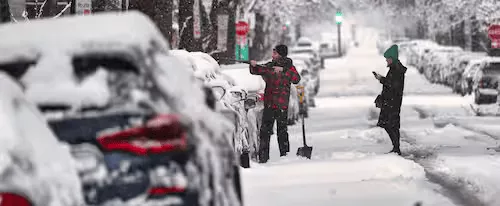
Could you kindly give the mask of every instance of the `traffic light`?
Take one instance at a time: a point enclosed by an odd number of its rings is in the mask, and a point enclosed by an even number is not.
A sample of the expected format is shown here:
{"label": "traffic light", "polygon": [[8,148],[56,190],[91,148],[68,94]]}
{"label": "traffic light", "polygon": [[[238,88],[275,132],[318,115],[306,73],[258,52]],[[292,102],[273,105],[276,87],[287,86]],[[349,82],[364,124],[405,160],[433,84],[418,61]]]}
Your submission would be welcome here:
{"label": "traffic light", "polygon": [[341,24],[343,19],[342,17],[343,17],[341,12],[339,10],[337,13],[336,11],[336,15],[335,19],[337,24]]}

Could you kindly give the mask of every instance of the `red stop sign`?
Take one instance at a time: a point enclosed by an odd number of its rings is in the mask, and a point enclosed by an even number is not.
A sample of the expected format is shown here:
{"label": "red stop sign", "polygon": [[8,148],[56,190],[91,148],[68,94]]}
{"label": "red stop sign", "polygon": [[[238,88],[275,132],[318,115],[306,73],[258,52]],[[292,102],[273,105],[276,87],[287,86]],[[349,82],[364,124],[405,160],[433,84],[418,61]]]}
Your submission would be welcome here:
{"label": "red stop sign", "polygon": [[488,34],[489,38],[493,40],[496,39],[500,39],[500,25],[491,25],[488,30]]}
{"label": "red stop sign", "polygon": [[240,21],[236,23],[236,33],[237,35],[242,36],[246,35],[249,31],[249,27],[248,23],[243,21]]}

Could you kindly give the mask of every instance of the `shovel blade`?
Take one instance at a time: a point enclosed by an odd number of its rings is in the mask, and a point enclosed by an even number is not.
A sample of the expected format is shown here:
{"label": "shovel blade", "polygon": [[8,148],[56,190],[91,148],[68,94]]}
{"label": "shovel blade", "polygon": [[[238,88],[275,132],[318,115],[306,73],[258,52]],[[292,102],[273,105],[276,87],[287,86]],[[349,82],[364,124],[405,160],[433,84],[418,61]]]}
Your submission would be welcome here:
{"label": "shovel blade", "polygon": [[312,150],[313,148],[309,146],[305,146],[298,148],[297,152],[297,156],[305,157],[309,159],[311,159]]}

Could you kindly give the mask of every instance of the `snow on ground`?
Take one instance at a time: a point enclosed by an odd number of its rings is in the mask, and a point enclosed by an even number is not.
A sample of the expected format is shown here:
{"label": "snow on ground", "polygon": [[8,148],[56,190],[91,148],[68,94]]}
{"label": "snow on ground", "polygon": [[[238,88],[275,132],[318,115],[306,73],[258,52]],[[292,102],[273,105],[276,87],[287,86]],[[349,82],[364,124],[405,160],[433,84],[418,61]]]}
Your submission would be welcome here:
{"label": "snow on ground", "polygon": [[497,142],[500,137],[500,129],[496,129],[500,118],[494,117],[477,117],[470,109],[471,98],[453,95],[450,88],[430,83],[413,68],[409,67],[406,75],[405,94],[401,115],[401,127],[403,157],[384,153],[391,149],[390,139],[383,129],[375,127],[379,111],[372,103],[382,87],[371,74],[373,70],[385,75],[387,70],[383,57],[377,53],[372,37],[360,38],[360,48],[352,48],[344,58],[327,60],[326,69],[322,71],[320,93],[316,102],[318,107],[310,109],[310,118],[305,120],[308,145],[313,147],[312,160],[295,157],[295,152],[302,144],[301,124],[289,128],[291,151],[287,157],[279,157],[277,142],[274,135],[271,141],[270,163],[262,164],[253,163],[252,168],[243,170],[243,182],[246,205],[253,205],[374,205],[412,205],[417,201],[422,201],[424,205],[454,205],[495,206],[499,204],[500,184],[497,173],[500,169],[498,152],[486,148],[497,146]]}

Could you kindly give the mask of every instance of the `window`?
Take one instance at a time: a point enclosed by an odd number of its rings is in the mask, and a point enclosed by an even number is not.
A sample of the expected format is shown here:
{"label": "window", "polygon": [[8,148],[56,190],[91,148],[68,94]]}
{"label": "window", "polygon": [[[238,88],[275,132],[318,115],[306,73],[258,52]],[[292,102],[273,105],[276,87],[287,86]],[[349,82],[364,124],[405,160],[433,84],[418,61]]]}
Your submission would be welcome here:
{"label": "window", "polygon": [[[154,102],[162,101],[160,93],[154,85],[154,83],[145,75],[141,73],[134,63],[126,59],[123,55],[107,56],[100,54],[98,55],[86,55],[74,57],[72,61],[75,78],[81,84],[85,81],[96,77],[96,72],[102,72],[105,74],[106,82],[111,97],[109,102],[108,107],[127,107],[131,105],[136,106],[142,109],[151,110],[155,110]],[[106,109],[104,108],[93,108],[91,107],[87,109]]]}

